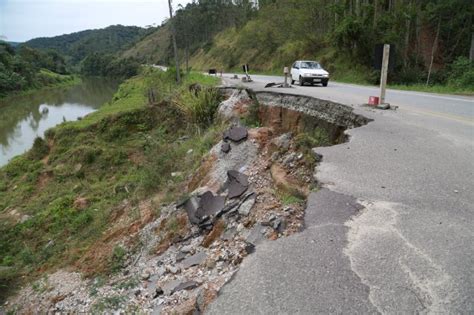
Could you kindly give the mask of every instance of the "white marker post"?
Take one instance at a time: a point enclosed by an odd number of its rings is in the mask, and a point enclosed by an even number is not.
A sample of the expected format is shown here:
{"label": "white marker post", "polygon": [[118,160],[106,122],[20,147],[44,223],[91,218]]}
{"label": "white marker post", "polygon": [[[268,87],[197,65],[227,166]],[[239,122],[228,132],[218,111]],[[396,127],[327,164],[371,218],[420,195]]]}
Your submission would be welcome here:
{"label": "white marker post", "polygon": [[385,99],[388,70],[389,61],[390,45],[388,44],[384,44],[383,51],[383,55],[381,71],[380,86],[380,96],[379,105],[381,105],[386,104]]}
{"label": "white marker post", "polygon": [[285,88],[289,87],[288,83],[288,79],[289,69],[288,67],[284,67],[284,86]]}

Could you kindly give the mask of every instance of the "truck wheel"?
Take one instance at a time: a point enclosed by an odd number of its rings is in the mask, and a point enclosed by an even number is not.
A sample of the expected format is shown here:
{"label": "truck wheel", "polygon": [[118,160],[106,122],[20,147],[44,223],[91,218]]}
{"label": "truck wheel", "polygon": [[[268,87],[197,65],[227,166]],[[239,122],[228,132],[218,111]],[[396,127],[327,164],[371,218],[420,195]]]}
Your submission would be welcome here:
{"label": "truck wheel", "polygon": [[302,78],[300,75],[299,80],[299,85],[302,86],[304,85],[304,83]]}
{"label": "truck wheel", "polygon": [[291,79],[291,85],[294,85],[295,81]]}
{"label": "truck wheel", "polygon": [[324,82],[323,84],[322,82],[323,87],[327,87],[328,86],[328,82]]}

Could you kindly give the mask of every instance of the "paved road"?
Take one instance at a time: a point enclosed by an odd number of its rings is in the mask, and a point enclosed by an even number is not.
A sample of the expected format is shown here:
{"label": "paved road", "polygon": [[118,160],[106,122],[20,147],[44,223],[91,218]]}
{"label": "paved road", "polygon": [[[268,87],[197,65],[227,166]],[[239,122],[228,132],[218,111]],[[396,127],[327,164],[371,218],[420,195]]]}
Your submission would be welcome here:
{"label": "paved road", "polygon": [[[299,87],[288,89],[288,93],[309,95],[352,105],[355,111],[375,120],[365,126],[347,131],[351,137],[350,142],[335,146],[316,149],[324,158],[317,170],[317,177],[326,188],[310,195],[305,217],[306,229],[300,234],[259,245],[256,253],[246,259],[234,279],[224,287],[219,297],[208,310],[208,314],[257,314],[376,313],[474,313],[474,147],[473,98],[397,91],[388,91],[387,101],[401,107],[396,111],[377,111],[358,106],[374,93],[373,88],[331,83],[328,88],[312,87]],[[257,90],[274,78],[254,76],[255,82],[247,85]]]}

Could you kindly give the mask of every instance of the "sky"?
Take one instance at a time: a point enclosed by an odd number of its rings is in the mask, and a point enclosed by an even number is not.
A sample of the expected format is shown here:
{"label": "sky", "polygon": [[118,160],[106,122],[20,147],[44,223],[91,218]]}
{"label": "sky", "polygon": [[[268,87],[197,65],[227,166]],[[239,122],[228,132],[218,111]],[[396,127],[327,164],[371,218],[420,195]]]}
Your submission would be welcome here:
{"label": "sky", "polygon": [[[0,0],[0,39],[15,42],[21,42],[38,37],[48,37],[70,33],[88,29],[103,28],[114,24],[145,26],[154,24],[158,25],[169,16],[168,5],[168,0],[40,0]],[[192,0],[172,0],[173,8],[177,8],[179,4],[184,5]]]}

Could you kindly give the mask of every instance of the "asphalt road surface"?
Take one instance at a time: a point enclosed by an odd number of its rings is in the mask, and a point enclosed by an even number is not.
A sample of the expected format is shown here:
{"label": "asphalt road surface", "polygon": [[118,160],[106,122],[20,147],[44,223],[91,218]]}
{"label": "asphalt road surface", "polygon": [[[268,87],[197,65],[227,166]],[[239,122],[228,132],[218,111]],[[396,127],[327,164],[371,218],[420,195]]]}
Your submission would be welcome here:
{"label": "asphalt road surface", "polygon": [[[474,98],[470,97],[388,90],[386,101],[400,107],[396,110],[380,111],[361,106],[372,95],[377,95],[376,88],[330,82],[328,87],[263,88],[267,82],[281,82],[282,78],[263,76],[252,76],[255,82],[246,84],[249,88],[307,95],[353,106],[356,113],[375,119],[368,125],[348,131],[351,141],[339,145],[316,149],[324,158],[315,175],[325,188],[309,195],[305,218],[305,230],[293,236],[265,242],[257,247],[257,251],[245,259],[234,279],[224,287],[216,301],[206,310],[210,314],[308,314],[331,313],[363,314],[370,313],[443,313],[474,314]],[[224,80],[228,84],[243,84],[228,77]]]}

